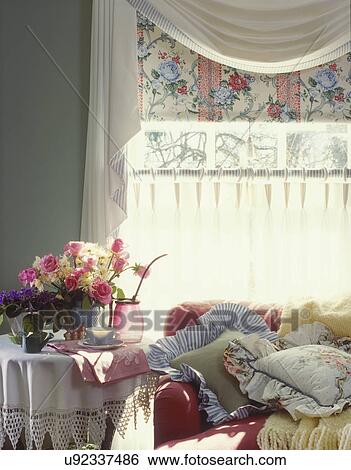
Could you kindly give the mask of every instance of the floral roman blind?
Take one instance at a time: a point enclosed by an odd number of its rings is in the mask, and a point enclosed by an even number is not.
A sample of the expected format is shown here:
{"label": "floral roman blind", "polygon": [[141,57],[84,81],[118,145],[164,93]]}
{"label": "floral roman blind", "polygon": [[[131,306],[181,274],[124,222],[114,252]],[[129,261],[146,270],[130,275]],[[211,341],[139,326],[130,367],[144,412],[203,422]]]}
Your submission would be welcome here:
{"label": "floral roman blind", "polygon": [[306,70],[273,75],[249,73],[222,65],[193,52],[162,31],[145,17],[138,15],[138,24],[139,96],[140,113],[143,121],[205,121],[230,122],[234,121],[293,122],[346,122],[351,119],[351,53],[325,65]]}

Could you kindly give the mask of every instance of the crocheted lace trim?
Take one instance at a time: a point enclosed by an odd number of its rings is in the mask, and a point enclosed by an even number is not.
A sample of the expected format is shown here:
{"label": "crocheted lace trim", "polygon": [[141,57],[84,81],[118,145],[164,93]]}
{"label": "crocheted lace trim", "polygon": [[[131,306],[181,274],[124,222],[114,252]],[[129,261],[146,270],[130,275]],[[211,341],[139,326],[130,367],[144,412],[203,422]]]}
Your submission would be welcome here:
{"label": "crocheted lace trim", "polygon": [[73,443],[78,449],[88,442],[96,445],[100,448],[105,437],[106,429],[106,421],[108,417],[112,420],[114,429],[123,438],[132,417],[134,421],[134,426],[137,427],[137,414],[140,407],[143,411],[145,423],[150,418],[151,410],[150,404],[157,386],[158,376],[154,374],[148,374],[145,384],[139,385],[127,399],[111,401],[106,401],[101,408],[91,409],[77,409],[66,411],[50,409],[40,412],[32,412],[25,408],[5,407],[0,407],[0,450],[4,445],[7,436],[15,449],[23,431],[27,449],[42,449],[45,436],[49,434],[54,449],[66,449]]}

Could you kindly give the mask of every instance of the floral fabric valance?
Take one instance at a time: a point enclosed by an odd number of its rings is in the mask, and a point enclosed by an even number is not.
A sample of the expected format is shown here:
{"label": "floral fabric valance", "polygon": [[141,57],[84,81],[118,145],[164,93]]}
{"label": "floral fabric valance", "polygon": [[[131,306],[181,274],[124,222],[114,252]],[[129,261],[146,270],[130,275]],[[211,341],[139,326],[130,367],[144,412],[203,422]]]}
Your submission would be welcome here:
{"label": "floral fabric valance", "polygon": [[145,17],[138,15],[137,39],[139,68],[139,103],[141,119],[147,121],[252,121],[279,122],[311,122],[315,121],[334,122],[350,122],[351,118],[351,52],[330,63],[310,69],[284,74],[269,75],[244,72],[213,61],[187,48],[162,31]]}

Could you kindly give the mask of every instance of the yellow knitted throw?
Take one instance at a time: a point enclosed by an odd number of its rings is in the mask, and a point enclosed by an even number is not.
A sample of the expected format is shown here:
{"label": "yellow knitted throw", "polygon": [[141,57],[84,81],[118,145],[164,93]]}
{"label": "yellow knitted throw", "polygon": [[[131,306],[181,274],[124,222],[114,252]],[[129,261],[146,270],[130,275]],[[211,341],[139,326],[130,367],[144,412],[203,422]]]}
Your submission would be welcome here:
{"label": "yellow knitted throw", "polygon": [[[267,420],[257,439],[258,446],[262,449],[291,450],[313,449],[324,450],[351,450],[351,407],[339,414],[324,418],[303,418],[299,421],[294,421],[290,415],[284,411],[277,412],[271,415]],[[336,336],[351,337],[351,297],[345,297],[336,301],[319,303],[315,300],[311,300],[298,304],[287,304],[283,310],[281,327],[278,332],[278,336],[283,336],[299,326],[306,323],[320,322],[328,326]]]}
{"label": "yellow knitted throw", "polygon": [[319,322],[324,324],[330,328],[334,335],[344,337],[351,337],[351,296],[347,296],[334,301],[324,302],[318,302],[312,299],[296,304],[289,303],[284,307],[281,318],[281,326],[278,332],[279,337],[287,334],[295,328],[296,329],[303,324],[308,323]]}
{"label": "yellow knitted throw", "polygon": [[282,411],[274,413],[267,419],[265,425],[259,433],[257,438],[257,442],[260,449],[271,450],[335,450],[339,449],[346,450],[351,450],[351,409],[349,408],[338,415],[334,415],[326,418],[303,418],[299,421],[294,421],[288,413]]}

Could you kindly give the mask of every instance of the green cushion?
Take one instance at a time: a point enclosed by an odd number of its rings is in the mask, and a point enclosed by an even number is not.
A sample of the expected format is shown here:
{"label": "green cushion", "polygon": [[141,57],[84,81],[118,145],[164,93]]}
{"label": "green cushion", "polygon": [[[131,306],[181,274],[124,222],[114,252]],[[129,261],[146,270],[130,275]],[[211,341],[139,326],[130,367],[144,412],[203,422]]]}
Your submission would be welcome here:
{"label": "green cushion", "polygon": [[184,353],[171,361],[171,366],[179,371],[181,364],[186,364],[202,374],[207,384],[208,388],[216,394],[219,402],[226,411],[230,413],[242,406],[247,405],[249,401],[248,397],[241,392],[238,381],[226,371],[223,362],[224,351],[230,340],[243,336],[243,334],[235,330],[225,330],[218,338],[211,343],[201,348]]}

